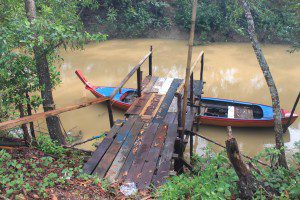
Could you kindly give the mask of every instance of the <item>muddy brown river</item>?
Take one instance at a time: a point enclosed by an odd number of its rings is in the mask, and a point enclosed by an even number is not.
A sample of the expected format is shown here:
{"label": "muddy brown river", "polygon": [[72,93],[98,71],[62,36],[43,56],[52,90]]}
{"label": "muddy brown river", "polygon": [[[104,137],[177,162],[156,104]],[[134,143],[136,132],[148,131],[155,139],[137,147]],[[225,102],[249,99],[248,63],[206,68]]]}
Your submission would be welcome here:
{"label": "muddy brown river", "polygon": [[[96,85],[111,86],[116,86],[139,60],[147,53],[151,44],[154,48],[154,55],[153,59],[154,69],[154,75],[165,77],[184,77],[187,54],[187,41],[179,40],[144,39],[136,40],[113,40],[95,44],[88,44],[83,51],[62,52],[61,71],[62,84],[55,88],[54,96],[57,107],[67,106],[94,98],[90,92],[85,90],[83,85],[74,73],[76,69],[81,69],[90,82]],[[204,78],[206,82],[204,90],[204,96],[231,99],[271,105],[271,101],[268,89],[252,48],[249,43],[215,43],[204,46],[194,47],[194,59],[199,51],[204,50],[205,54],[205,61]],[[289,46],[281,45],[264,45],[263,50],[270,67],[279,92],[282,108],[291,109],[300,89],[300,52],[291,54],[287,51]],[[64,129],[82,133],[84,140],[110,129],[106,106],[99,104],[60,115]],[[266,147],[274,145],[274,131],[270,128],[233,128],[233,132],[243,152],[250,155],[254,155]],[[218,142],[223,144],[227,136],[226,129],[221,127],[201,126],[200,133]],[[300,141],[300,120],[298,118],[284,137],[285,143],[291,150],[295,141]],[[202,148],[208,145],[206,141],[196,138],[195,145],[196,152],[201,153]],[[123,111],[114,110],[114,119],[123,119]],[[79,147],[86,149],[94,149],[92,141]],[[126,86],[136,87],[136,76],[133,77]],[[143,70],[145,75],[148,70],[145,63]],[[300,113],[300,105],[295,112]],[[195,71],[199,74],[199,68]]]}

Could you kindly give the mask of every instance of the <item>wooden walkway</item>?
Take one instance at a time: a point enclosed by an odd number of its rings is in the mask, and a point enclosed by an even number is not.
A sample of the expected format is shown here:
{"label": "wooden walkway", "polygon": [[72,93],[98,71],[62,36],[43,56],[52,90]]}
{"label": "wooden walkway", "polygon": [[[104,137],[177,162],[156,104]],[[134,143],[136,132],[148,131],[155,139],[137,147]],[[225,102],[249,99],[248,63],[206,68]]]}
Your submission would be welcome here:
{"label": "wooden walkway", "polygon": [[[121,182],[126,181],[134,182],[139,189],[147,188],[151,185],[158,186],[164,182],[169,175],[172,165],[175,142],[178,137],[178,125],[177,100],[176,93],[183,81],[182,79],[163,78],[148,76],[143,80],[142,87],[142,96],[136,99],[132,105],[125,114],[126,120],[116,122],[105,139],[100,144],[92,156],[84,166],[84,172],[90,174],[95,174],[102,178],[107,178],[110,182],[119,181]],[[194,122],[194,109],[188,108],[186,124],[186,129],[191,130]],[[199,89],[200,86],[199,81],[195,82],[195,88]]]}

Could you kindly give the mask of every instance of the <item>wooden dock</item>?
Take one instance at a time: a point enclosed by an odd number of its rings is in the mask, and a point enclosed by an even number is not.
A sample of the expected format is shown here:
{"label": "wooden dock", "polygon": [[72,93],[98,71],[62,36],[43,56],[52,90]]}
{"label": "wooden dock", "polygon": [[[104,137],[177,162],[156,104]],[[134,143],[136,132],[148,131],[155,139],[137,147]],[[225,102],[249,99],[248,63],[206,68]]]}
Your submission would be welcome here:
{"label": "wooden dock", "polygon": [[[111,129],[107,135],[94,152],[92,156],[85,164],[83,169],[85,173],[97,175],[102,178],[106,178],[112,182],[118,181],[121,182],[127,181],[134,182],[140,190],[152,185],[155,187],[161,185],[169,175],[172,169],[181,174],[184,164],[189,170],[193,167],[184,159],[183,154],[188,142],[190,145],[190,156],[193,156],[193,136],[191,131],[193,127],[194,123],[199,124],[199,121],[194,121],[195,114],[200,115],[200,107],[203,84],[204,53],[201,52],[192,66],[187,79],[183,79],[156,77],[152,75],[152,58],[153,52],[151,47],[149,52],[127,75],[114,90],[109,97],[103,97],[75,105],[57,109],[24,117],[18,119],[0,123],[0,130],[4,130],[51,116],[56,116],[62,113],[86,107],[101,102],[106,102]],[[125,119],[114,121],[113,117],[112,100],[114,97],[132,76],[137,71],[137,92],[138,96],[131,105],[125,114]],[[149,75],[142,80],[142,75],[141,66],[149,58]],[[194,80],[194,70],[196,66],[201,60],[200,77],[199,81]],[[187,108],[183,102],[189,100]]]}
{"label": "wooden dock", "polygon": [[[176,152],[175,145],[176,140],[180,140],[178,132],[178,106],[177,95],[183,82],[182,79],[165,78],[148,76],[143,80],[142,87],[141,97],[137,98],[125,114],[126,118],[124,121],[117,121],[111,129],[107,136],[98,147],[92,156],[84,166],[84,172],[97,175],[102,178],[107,178],[110,182],[119,181],[127,181],[134,182],[139,189],[147,188],[151,185],[158,186],[164,182],[169,175]],[[195,113],[195,108],[188,107],[185,129],[191,130],[193,125]],[[195,81],[194,85],[196,90],[200,91],[200,81]]]}

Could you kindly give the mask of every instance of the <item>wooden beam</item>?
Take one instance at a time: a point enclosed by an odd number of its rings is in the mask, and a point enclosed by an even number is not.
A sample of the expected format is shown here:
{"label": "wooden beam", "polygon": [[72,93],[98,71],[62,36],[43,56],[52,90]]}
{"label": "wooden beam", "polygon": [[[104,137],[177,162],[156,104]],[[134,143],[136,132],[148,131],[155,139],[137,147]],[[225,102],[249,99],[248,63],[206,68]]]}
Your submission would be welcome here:
{"label": "wooden beam", "polygon": [[152,65],[153,51],[153,46],[150,46],[150,51],[151,53],[149,57],[149,75],[152,76]]}
{"label": "wooden beam", "polygon": [[136,66],[132,69],[122,81],[114,90],[110,96],[110,99],[113,99],[118,92],[127,82],[131,77],[141,66],[148,58],[152,53],[153,52],[149,52]]}
{"label": "wooden beam", "polygon": [[194,37],[195,29],[196,14],[197,8],[197,0],[194,0],[193,5],[192,15],[191,26],[189,41],[189,45],[188,54],[186,71],[184,89],[183,101],[182,114],[182,123],[185,128],[186,114],[187,109],[188,93],[188,88],[191,69],[191,63],[193,48]]}
{"label": "wooden beam", "polygon": [[4,130],[8,129],[24,124],[31,122],[51,116],[55,116],[62,113],[78,109],[90,106],[91,105],[103,102],[107,100],[109,100],[109,98],[105,97],[101,98],[94,99],[86,102],[85,102],[70,106],[62,108],[60,108],[50,111],[41,113],[33,114],[33,115],[20,118],[13,120],[8,121],[0,123],[0,130]]}

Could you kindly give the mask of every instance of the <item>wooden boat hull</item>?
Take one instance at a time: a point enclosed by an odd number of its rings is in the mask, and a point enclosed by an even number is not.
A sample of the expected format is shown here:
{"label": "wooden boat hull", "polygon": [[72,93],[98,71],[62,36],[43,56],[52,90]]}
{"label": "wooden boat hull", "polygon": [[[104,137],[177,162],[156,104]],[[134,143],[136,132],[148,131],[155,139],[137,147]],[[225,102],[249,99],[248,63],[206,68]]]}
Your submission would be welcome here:
{"label": "wooden boat hull", "polygon": [[[94,96],[99,98],[102,97],[109,97],[115,88],[116,87],[114,87],[94,86],[85,78],[80,70],[76,70],[75,72],[76,74],[79,78],[85,85],[86,89],[90,91]],[[110,100],[112,104],[112,106],[118,108],[122,110],[127,110],[131,105],[130,103],[126,103],[122,101],[121,100],[126,92],[135,91],[134,89],[128,88],[122,88],[121,92],[117,94],[116,95],[112,100]]]}
{"label": "wooden boat hull", "polygon": [[[222,117],[208,116],[202,115],[197,117],[200,119],[201,124],[208,125],[219,126],[223,126],[244,127],[274,127],[274,123],[273,112],[272,107],[266,105],[249,103],[247,102],[241,102],[229,100],[213,98],[203,98],[204,100],[206,99],[215,101],[232,103],[233,105],[236,103],[240,105],[243,105],[248,106],[253,105],[261,107],[264,113],[263,114],[262,118],[258,119],[248,119],[234,118]],[[290,116],[290,112],[287,110],[282,109],[281,111],[282,121],[282,125],[286,125]],[[291,124],[298,118],[297,114],[294,114],[291,120],[290,124]]]}

